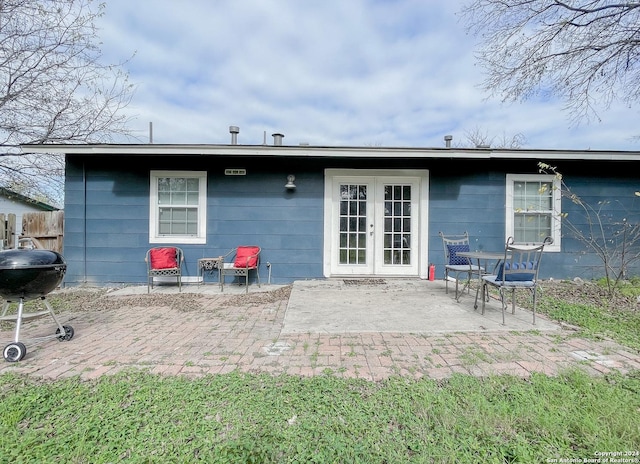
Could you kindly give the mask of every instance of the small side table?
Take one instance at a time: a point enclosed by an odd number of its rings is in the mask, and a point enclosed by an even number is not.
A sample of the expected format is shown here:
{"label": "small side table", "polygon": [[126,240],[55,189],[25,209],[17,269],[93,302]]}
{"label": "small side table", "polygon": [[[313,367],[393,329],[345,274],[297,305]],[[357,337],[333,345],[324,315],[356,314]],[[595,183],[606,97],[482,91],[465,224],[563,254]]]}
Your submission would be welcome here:
{"label": "small side table", "polygon": [[218,280],[219,286],[221,283],[221,270],[223,266],[224,260],[223,255],[218,257],[202,258],[198,259],[197,264],[198,268],[198,272],[200,279],[200,284],[204,283],[204,273],[207,272],[213,273],[216,269],[218,272]]}

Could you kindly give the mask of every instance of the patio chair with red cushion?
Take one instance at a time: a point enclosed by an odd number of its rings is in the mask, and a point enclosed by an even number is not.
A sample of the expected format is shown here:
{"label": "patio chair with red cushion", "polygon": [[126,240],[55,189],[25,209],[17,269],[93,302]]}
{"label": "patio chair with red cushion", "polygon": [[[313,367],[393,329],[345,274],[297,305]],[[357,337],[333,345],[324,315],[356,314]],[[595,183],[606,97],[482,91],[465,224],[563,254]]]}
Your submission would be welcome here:
{"label": "patio chair with red cushion", "polygon": [[183,252],[180,248],[174,247],[156,247],[148,250],[145,259],[147,265],[148,283],[148,294],[153,286],[153,279],[156,277],[176,277],[180,293],[181,291],[181,284],[182,264],[184,260]]}
{"label": "patio chair with red cushion", "polygon": [[259,261],[261,249],[259,246],[240,246],[231,250],[224,258],[224,262],[223,266],[220,270],[220,279],[221,291],[224,291],[224,282],[226,274],[236,277],[245,277],[245,293],[248,293],[250,271],[255,271],[259,288],[260,286],[259,269]]}

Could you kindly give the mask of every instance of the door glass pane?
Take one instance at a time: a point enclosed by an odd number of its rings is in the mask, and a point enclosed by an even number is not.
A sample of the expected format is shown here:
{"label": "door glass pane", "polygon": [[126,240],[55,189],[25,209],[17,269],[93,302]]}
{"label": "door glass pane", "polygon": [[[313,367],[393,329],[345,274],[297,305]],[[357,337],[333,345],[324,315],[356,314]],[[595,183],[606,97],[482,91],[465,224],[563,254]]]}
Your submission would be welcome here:
{"label": "door glass pane", "polygon": [[386,200],[384,204],[385,216],[393,214],[392,213],[392,202]]}
{"label": "door glass pane", "polygon": [[340,223],[339,264],[366,264],[366,255],[367,239],[366,220],[367,186],[358,184],[340,184]]}
{"label": "door glass pane", "polygon": [[385,198],[384,219],[383,259],[385,264],[400,265],[411,265],[411,232],[410,228],[411,220],[411,185],[384,185]]}
{"label": "door glass pane", "polygon": [[343,216],[347,214],[348,210],[348,202],[342,202],[341,200],[340,205],[340,215]]}

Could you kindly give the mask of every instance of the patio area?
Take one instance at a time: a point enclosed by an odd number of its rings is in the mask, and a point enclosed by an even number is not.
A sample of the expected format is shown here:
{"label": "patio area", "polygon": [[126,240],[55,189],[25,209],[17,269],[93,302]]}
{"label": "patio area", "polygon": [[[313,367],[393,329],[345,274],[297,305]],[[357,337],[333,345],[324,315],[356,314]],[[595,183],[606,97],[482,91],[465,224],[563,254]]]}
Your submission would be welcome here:
{"label": "patio area", "polygon": [[482,316],[480,308],[474,310],[475,290],[463,294],[458,303],[454,297],[454,289],[446,294],[444,280],[428,281],[416,279],[330,279],[295,282],[287,307],[282,333],[352,333],[375,332],[414,333],[433,335],[463,332],[468,333],[524,331],[532,330],[545,331],[560,331],[560,325],[540,316],[533,326],[531,311],[518,308],[513,316],[509,308],[505,325],[502,324],[502,314],[499,300],[490,299]]}
{"label": "patio area", "polygon": [[[62,342],[53,340],[31,345],[27,339],[48,334],[55,329],[49,317],[23,324],[22,337],[27,347],[26,357],[18,363],[0,362],[0,372],[24,373],[47,379],[77,376],[90,379],[128,369],[140,369],[163,375],[197,376],[228,373],[235,370],[296,375],[336,375],[378,381],[397,375],[442,379],[457,373],[476,375],[508,374],[526,377],[535,372],[553,375],[567,368],[578,367],[596,375],[617,370],[640,369],[640,358],[637,354],[609,340],[588,340],[540,316],[532,326],[530,312],[522,310],[507,314],[507,326],[502,326],[499,302],[491,300],[484,317],[473,308],[475,294],[463,295],[458,304],[452,293],[445,294],[443,281],[389,280],[351,282],[342,280],[296,282],[290,286],[263,285],[260,289],[252,285],[246,296],[242,286],[228,284],[222,294],[217,285],[185,285],[180,294],[175,286],[157,286],[148,296],[146,286],[116,289],[98,294],[81,309],[62,313],[59,319],[75,328],[73,340]],[[13,338],[13,327],[4,326],[0,332],[0,341],[6,343]],[[84,290],[64,289],[60,293],[70,293]]]}

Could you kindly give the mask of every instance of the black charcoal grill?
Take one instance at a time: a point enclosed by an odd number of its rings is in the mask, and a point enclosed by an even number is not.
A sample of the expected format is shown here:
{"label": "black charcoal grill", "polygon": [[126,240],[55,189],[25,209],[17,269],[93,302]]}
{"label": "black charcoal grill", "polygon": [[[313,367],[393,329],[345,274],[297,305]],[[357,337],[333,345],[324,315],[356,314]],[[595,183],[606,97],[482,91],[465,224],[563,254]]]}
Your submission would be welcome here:
{"label": "black charcoal grill", "polygon": [[[16,321],[14,341],[4,347],[3,356],[6,361],[13,362],[20,361],[26,355],[26,346],[19,340],[22,321],[50,315],[57,326],[56,334],[36,339],[57,338],[62,341],[69,340],[73,337],[74,332],[72,326],[62,325],[57,319],[52,307],[46,299],[46,295],[55,289],[62,281],[66,272],[66,263],[62,255],[54,251],[39,249],[17,249],[0,251],[0,295],[5,302],[0,317],[1,321]],[[26,300],[42,299],[46,310],[29,313],[24,313],[24,304]],[[18,303],[17,314],[8,314],[11,303]]]}

